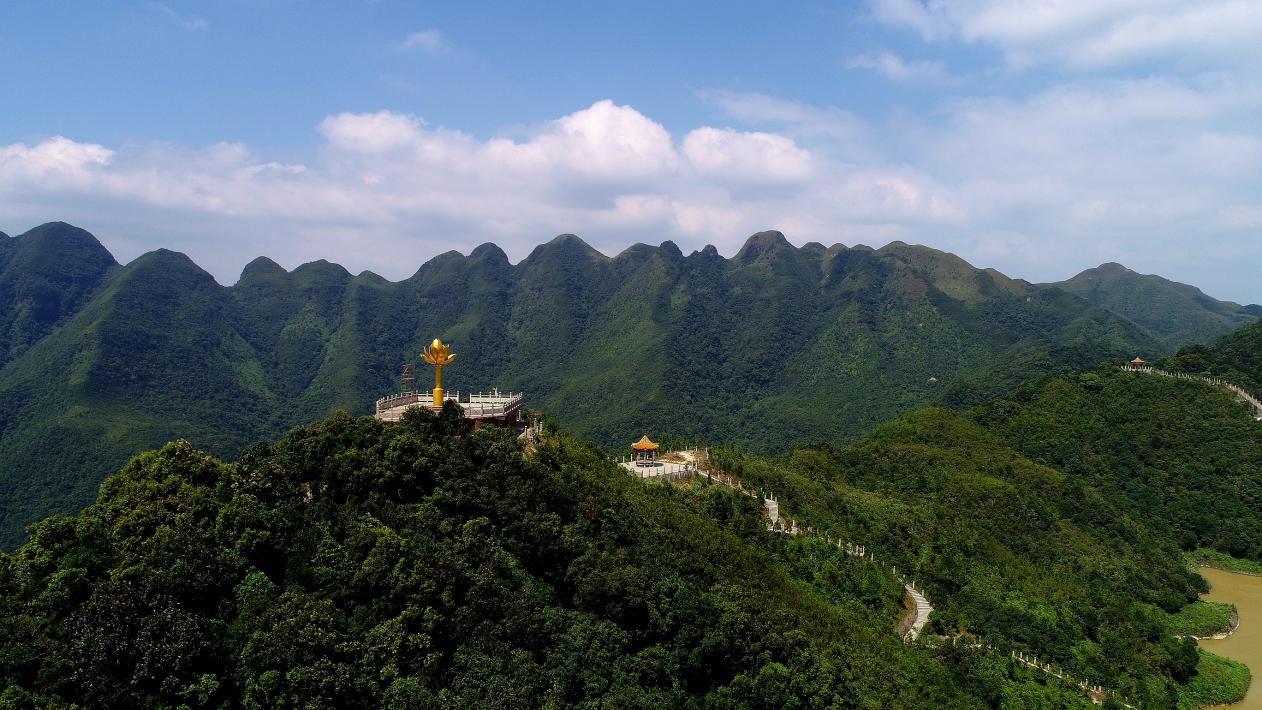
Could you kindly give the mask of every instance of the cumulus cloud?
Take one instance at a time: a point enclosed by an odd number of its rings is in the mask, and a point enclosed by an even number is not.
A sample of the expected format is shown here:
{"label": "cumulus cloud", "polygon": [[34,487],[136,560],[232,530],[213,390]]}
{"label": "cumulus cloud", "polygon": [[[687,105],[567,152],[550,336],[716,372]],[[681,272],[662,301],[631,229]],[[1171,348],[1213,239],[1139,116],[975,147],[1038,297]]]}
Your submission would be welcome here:
{"label": "cumulus cloud", "polygon": [[289,266],[319,257],[401,278],[437,252],[495,240],[516,259],[556,232],[576,232],[612,254],[634,241],[677,240],[685,250],[713,243],[729,255],[755,230],[777,227],[795,241],[883,243],[895,239],[927,243],[1031,279],[1061,278],[1098,262],[1119,260],[1136,268],[1207,284],[1213,268],[1262,257],[1256,194],[1262,186],[1262,135],[1253,119],[1262,108],[1262,83],[1243,79],[1158,77],[1083,81],[1046,87],[1021,98],[959,97],[938,105],[930,121],[870,124],[844,111],[756,94],[710,93],[732,126],[698,126],[676,135],[635,108],[606,100],[506,136],[481,137],[393,111],[334,114],[319,123],[320,146],[302,162],[284,161],[237,142],[193,148],[161,144],[102,145],[63,137],[0,146],[0,212],[10,216],[9,233],[46,219],[76,220],[101,233],[124,260],[157,245],[179,248],[229,283],[243,264],[262,252]]}
{"label": "cumulus cloud", "polygon": [[812,172],[812,158],[808,152],[800,148],[789,138],[765,132],[747,132],[709,127],[694,129],[683,141],[683,153],[699,174],[723,180],[758,183],[765,182],[801,182],[810,177]]}
{"label": "cumulus cloud", "polygon": [[280,163],[240,144],[219,144],[196,150],[167,145],[128,145],[111,148],[61,137],[0,147],[0,208],[10,215],[46,219],[45,204],[66,203],[71,193],[89,198],[97,221],[144,215],[183,234],[198,222],[205,226],[201,241],[170,242],[170,233],[156,245],[181,247],[225,280],[268,243],[257,236],[264,233],[293,258],[337,258],[399,278],[441,247],[468,246],[494,239],[519,257],[552,233],[575,230],[616,252],[629,241],[675,238],[697,247],[711,241],[733,253],[747,234],[766,227],[796,228],[795,239],[827,240],[883,221],[892,233],[906,223],[958,218],[949,190],[923,173],[898,167],[846,165],[801,146],[791,137],[773,132],[701,126],[676,139],[665,127],[631,107],[606,100],[536,126],[519,136],[481,139],[462,131],[430,126],[420,117],[388,111],[331,114],[318,125],[323,141],[311,163]]}
{"label": "cumulus cloud", "polygon": [[89,184],[100,167],[108,165],[115,152],[97,144],[76,142],[59,135],[37,144],[30,146],[20,143],[0,147],[0,180],[11,186],[25,184],[34,186],[49,185],[62,187],[83,186]]}

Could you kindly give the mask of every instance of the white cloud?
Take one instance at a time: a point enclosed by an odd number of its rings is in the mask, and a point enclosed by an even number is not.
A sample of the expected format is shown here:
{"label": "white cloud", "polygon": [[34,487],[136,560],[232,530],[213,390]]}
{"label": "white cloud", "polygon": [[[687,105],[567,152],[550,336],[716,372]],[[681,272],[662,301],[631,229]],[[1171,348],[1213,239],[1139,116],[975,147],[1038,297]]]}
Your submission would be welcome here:
{"label": "white cloud", "polygon": [[739,182],[801,182],[812,175],[812,158],[808,152],[800,148],[789,138],[765,132],[745,132],[707,127],[692,130],[683,141],[683,153],[700,175]]}
{"label": "white cloud", "polygon": [[836,107],[823,108],[801,102],[791,101],[754,92],[706,91],[700,93],[702,98],[713,101],[728,117],[749,125],[762,126],[777,126],[789,134],[797,136],[824,136],[849,142],[863,137],[867,133],[863,121],[852,113]]}
{"label": "white cloud", "polygon": [[418,51],[432,55],[437,55],[449,52],[450,46],[440,31],[433,29],[424,29],[409,33],[404,39],[394,44],[395,49],[402,51]]}
{"label": "white cloud", "polygon": [[21,185],[41,186],[46,185],[62,188],[82,187],[91,183],[101,167],[108,165],[114,155],[114,151],[97,144],[75,142],[62,136],[57,136],[32,146],[20,143],[0,147],[0,184],[12,186]]}
{"label": "white cloud", "polygon": [[327,117],[321,123],[319,128],[331,148],[356,153],[376,154],[408,147],[418,142],[424,129],[424,122],[417,117],[386,111],[364,114],[342,113]]}
{"label": "white cloud", "polygon": [[926,60],[907,61],[895,54],[888,51],[858,55],[847,60],[846,67],[854,69],[866,69],[874,71],[891,80],[903,82],[930,82],[941,83],[950,79],[942,62]]}
{"label": "white cloud", "polygon": [[[522,137],[480,139],[460,131],[430,126],[419,117],[387,111],[330,115],[318,127],[324,139],[313,164],[282,164],[239,144],[218,144],[199,150],[167,145],[128,145],[113,149],[58,137],[43,142],[0,146],[0,211],[37,220],[75,216],[47,213],[48,204],[94,204],[88,227],[101,220],[166,226],[157,245],[179,247],[229,282],[244,262],[275,242],[274,257],[339,259],[396,277],[405,275],[438,247],[496,241],[518,257],[550,234],[573,230],[617,252],[627,241],[673,237],[697,247],[709,241],[733,253],[747,234],[762,228],[793,226],[795,239],[827,241],[854,229],[897,231],[901,223],[953,219],[950,194],[939,183],[913,170],[872,166],[859,170],[814,152],[781,133],[701,126],[676,140],[663,126],[630,107],[605,101],[534,127]],[[172,234],[191,234],[203,224],[201,240],[172,241]],[[349,242],[336,242],[349,234],[361,235]]]}
{"label": "white cloud", "polygon": [[[1085,81],[1051,87],[1022,98],[961,98],[941,104],[930,121],[868,126],[845,112],[752,94],[714,94],[727,115],[758,125],[759,131],[703,125],[677,135],[633,108],[606,100],[506,137],[480,137],[391,111],[331,114],[318,125],[323,142],[309,160],[285,163],[238,142],[196,149],[164,144],[106,146],[62,137],[0,146],[0,211],[14,220],[66,219],[152,237],[106,241],[139,249],[167,246],[183,250],[229,283],[247,260],[262,252],[288,265],[323,257],[399,278],[439,251],[496,241],[515,259],[555,232],[576,232],[613,254],[630,242],[675,238],[685,250],[711,242],[730,255],[752,231],[778,227],[796,242],[883,242],[894,238],[931,244],[1021,277],[1051,280],[1107,260],[1197,283],[1198,273],[1262,258],[1256,196],[1262,187],[1262,132],[1253,118],[1262,110],[1262,82],[1151,78]],[[1237,292],[1214,295],[1260,300]],[[1239,279],[1240,292],[1256,279]]]}
{"label": "white cloud", "polygon": [[930,42],[950,37],[996,46],[1014,67],[1054,61],[1085,69],[1153,58],[1195,59],[1262,58],[1262,3],[1252,0],[1098,0],[1090,2],[1074,0],[869,0],[873,16],[881,22],[911,29]]}

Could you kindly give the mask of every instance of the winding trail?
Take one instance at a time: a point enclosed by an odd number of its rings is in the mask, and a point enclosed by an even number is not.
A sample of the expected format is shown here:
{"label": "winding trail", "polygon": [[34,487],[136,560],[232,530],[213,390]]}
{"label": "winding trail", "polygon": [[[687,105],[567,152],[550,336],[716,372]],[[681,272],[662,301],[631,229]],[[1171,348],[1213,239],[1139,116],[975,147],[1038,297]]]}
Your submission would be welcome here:
{"label": "winding trail", "polygon": [[[618,464],[642,478],[663,478],[671,480],[704,475],[709,481],[727,486],[748,497],[762,499],[769,532],[791,536],[811,536],[844,549],[847,554],[883,566],[865,546],[853,544],[816,531],[812,527],[799,526],[796,520],[781,517],[779,501],[769,492],[763,494],[731,475],[714,469],[710,462],[708,449],[689,450],[666,452],[669,457],[678,456],[684,463],[668,464],[660,468],[634,467],[634,462],[619,460]],[[917,588],[914,582],[897,573],[896,567],[889,567],[889,572],[903,583],[905,595],[912,601],[912,606],[896,626],[897,632],[906,641],[915,641],[920,635],[934,609],[922,590]]]}
{"label": "winding trail", "polygon": [[[636,471],[631,461],[617,460],[618,464],[643,479],[659,478],[671,480],[704,475],[708,481],[729,487],[745,496],[763,499],[768,532],[792,536],[810,536],[838,546],[848,554],[887,568],[889,572],[903,583],[905,593],[912,602],[912,606],[900,619],[895,630],[905,642],[914,642],[921,637],[922,631],[934,609],[926,595],[894,567],[881,562],[862,545],[847,542],[826,533],[820,533],[808,526],[800,526],[796,520],[782,516],[778,501],[771,492],[762,493],[731,475],[714,469],[711,465],[708,448],[667,452],[684,459],[678,470],[665,468]],[[1135,710],[1136,706],[1124,701],[1115,690],[1073,677],[1068,673],[1023,652],[1010,651],[1011,660],[1082,691],[1098,705],[1110,697],[1126,708]],[[994,647],[966,642],[967,647],[994,653]],[[961,636],[949,638],[953,644],[959,643]],[[945,641],[948,637],[936,636],[931,638]]]}

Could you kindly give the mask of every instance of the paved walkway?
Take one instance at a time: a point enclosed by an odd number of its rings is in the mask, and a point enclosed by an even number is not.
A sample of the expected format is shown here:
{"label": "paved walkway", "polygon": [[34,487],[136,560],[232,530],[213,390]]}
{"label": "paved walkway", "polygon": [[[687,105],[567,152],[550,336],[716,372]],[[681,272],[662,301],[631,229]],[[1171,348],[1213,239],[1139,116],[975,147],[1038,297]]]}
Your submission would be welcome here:
{"label": "paved walkway", "polygon": [[912,642],[919,636],[933,609],[928,600],[921,591],[909,584],[905,586],[906,592],[910,595],[914,603],[914,609],[909,611],[909,615],[914,613],[914,618],[904,638]]}
{"label": "paved walkway", "polygon": [[649,465],[638,466],[633,462],[620,462],[622,467],[641,478],[668,478],[672,479],[685,477],[695,473],[695,468],[692,464],[668,462],[655,462]]}
{"label": "paved walkway", "polygon": [[[633,462],[619,461],[620,466],[642,478],[685,478],[695,475],[708,475],[713,482],[728,486],[747,496],[762,497],[766,509],[768,531],[792,536],[807,535],[822,539],[841,548],[848,554],[884,566],[863,546],[835,539],[831,535],[818,533],[811,527],[799,527],[795,520],[781,518],[778,501],[769,493],[762,496],[752,488],[747,488],[738,478],[710,469],[707,451],[685,450],[673,452],[687,463],[655,462],[654,466],[635,466]],[[904,588],[914,605],[900,621],[896,629],[905,641],[912,642],[919,638],[933,610],[931,603],[921,590],[894,568],[889,568],[890,573],[904,583]],[[1116,698],[1125,708],[1135,708],[1118,698],[1115,691],[1074,678],[1050,665],[1040,664],[1036,658],[1013,652],[1012,658],[1031,668],[1064,681],[1083,690],[1098,704],[1108,697]]]}

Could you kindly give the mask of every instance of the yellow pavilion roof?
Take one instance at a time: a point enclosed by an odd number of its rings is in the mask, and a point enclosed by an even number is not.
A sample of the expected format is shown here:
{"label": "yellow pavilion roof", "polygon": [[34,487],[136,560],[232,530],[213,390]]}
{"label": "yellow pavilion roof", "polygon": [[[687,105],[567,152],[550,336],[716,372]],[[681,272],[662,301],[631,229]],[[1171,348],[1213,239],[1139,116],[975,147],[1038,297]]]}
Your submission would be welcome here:
{"label": "yellow pavilion roof", "polygon": [[1133,364],[1141,364],[1145,362],[1141,357],[1136,357],[1130,362]]}
{"label": "yellow pavilion roof", "polygon": [[640,440],[632,444],[631,448],[638,450],[655,450],[660,446],[656,443],[652,442],[645,434]]}

